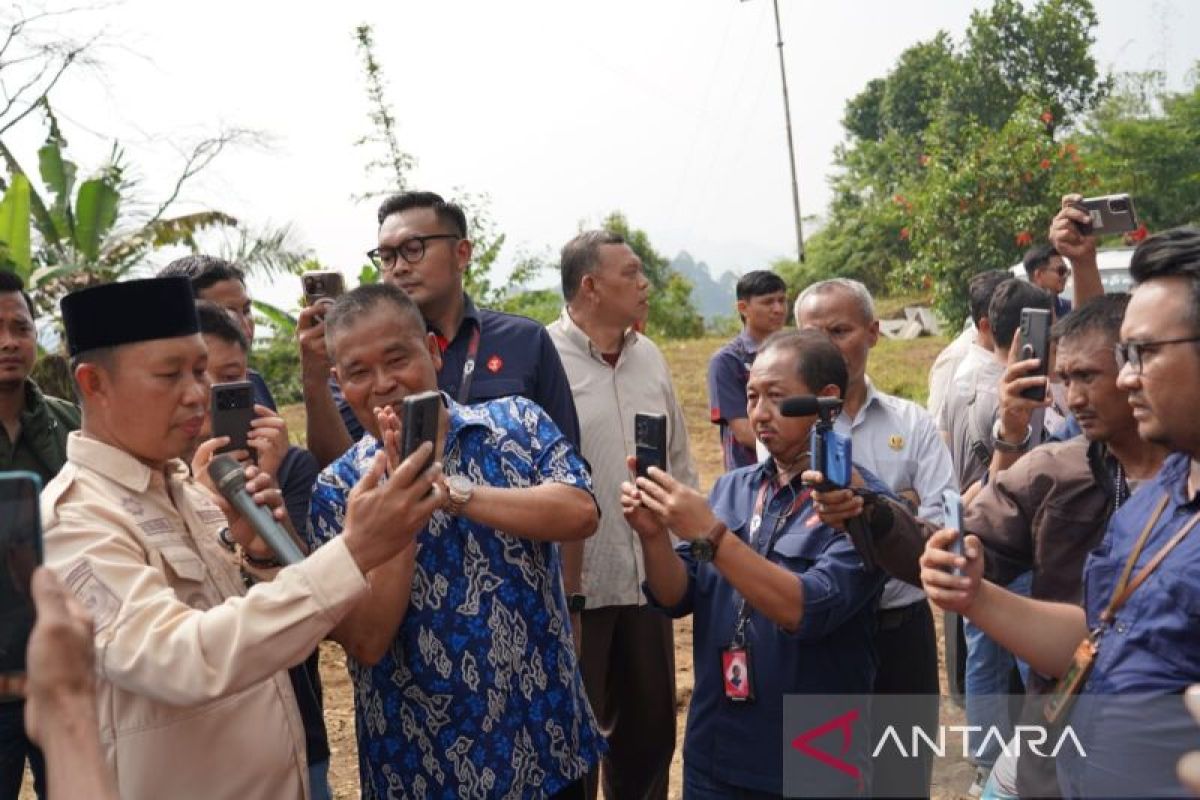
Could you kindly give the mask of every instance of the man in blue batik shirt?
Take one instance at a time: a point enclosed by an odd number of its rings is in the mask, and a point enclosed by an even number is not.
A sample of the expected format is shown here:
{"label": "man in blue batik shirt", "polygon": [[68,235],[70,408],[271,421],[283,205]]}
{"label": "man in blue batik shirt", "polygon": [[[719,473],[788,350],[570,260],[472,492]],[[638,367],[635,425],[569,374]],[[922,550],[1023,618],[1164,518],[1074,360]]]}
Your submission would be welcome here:
{"label": "man in blue batik shirt", "polygon": [[[809,465],[809,434],[816,417],[783,418],[778,402],[791,395],[841,395],[848,381],[845,360],[823,332],[786,330],[765,340],[752,367],[747,388],[749,420],[771,456],[760,464],[731,471],[719,478],[708,499],[659,470],[622,486],[626,518],[639,535],[646,565],[645,592],[652,603],[674,617],[693,616],[695,685],[685,734],[683,794],[692,800],[776,796],[783,792],[783,697],[789,694],[870,694],[876,669],[873,635],[875,607],[886,576],[878,570],[867,570],[847,536],[820,522],[799,476]],[[822,767],[807,777],[806,796],[848,796],[860,791],[852,777]],[[854,750],[841,756],[863,773],[869,773],[864,737],[856,737]],[[744,700],[748,690],[733,684],[735,665],[739,684],[744,676],[754,700]],[[887,488],[863,473],[872,490],[887,493]],[[684,542],[674,549],[667,529]]]}
{"label": "man in blue batik shirt", "polygon": [[[437,446],[447,501],[407,550],[369,576],[372,591],[331,634],[346,648],[355,694],[362,797],[583,797],[583,777],[598,761],[603,744],[587,702],[573,648],[555,541],[587,538],[599,521],[585,464],[544,411],[527,399],[515,397],[464,407],[443,395]],[[383,441],[392,469],[400,466],[397,446],[403,398],[436,387],[440,352],[413,302],[395,286],[362,286],[339,299],[325,317],[327,342],[344,395],[369,434],[321,473],[313,495],[309,536],[316,547],[339,532],[351,487],[370,466]]]}
{"label": "man in blue batik shirt", "polygon": [[[1184,710],[1180,694],[1200,678],[1200,637],[1196,637],[1200,594],[1200,434],[1195,398],[1200,389],[1200,229],[1178,228],[1146,239],[1136,250],[1129,266],[1136,286],[1125,314],[1116,351],[1119,387],[1128,392],[1141,439],[1172,449],[1160,470],[1111,517],[1105,537],[1084,565],[1084,606],[1036,601],[1014,595],[982,579],[982,549],[975,537],[967,536],[965,559],[948,550],[958,532],[943,530],[929,538],[922,560],[921,578],[932,601],[962,614],[1040,673],[1057,679],[1067,673],[1082,642],[1089,639],[1095,649],[1080,699],[1069,720],[1087,754],[1083,759],[1067,748],[1058,763],[1060,786],[1067,797],[1152,797],[1184,795],[1174,763],[1195,742],[1195,725]],[[957,565],[965,571],[961,578],[945,571]]]}

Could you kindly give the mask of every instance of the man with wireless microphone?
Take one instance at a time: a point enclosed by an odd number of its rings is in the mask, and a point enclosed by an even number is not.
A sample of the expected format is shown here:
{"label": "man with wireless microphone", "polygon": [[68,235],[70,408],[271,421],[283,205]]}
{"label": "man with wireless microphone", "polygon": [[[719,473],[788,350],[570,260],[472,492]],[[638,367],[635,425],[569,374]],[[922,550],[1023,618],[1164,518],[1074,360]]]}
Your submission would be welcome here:
{"label": "man with wireless microphone", "polygon": [[[308,790],[303,729],[286,668],[302,661],[367,590],[364,574],[400,553],[443,500],[436,465],[417,477],[428,447],[404,463],[380,486],[385,464],[380,457],[351,494],[343,533],[321,551],[246,590],[242,568],[277,558],[244,517],[216,495],[179,460],[201,432],[208,396],[207,357],[187,279],[176,277],[104,285],[71,293],[62,302],[67,341],[82,409],[82,429],[68,440],[66,466],[41,494],[46,560],[94,616],[102,747],[126,800],[141,798],[307,798]],[[264,531],[286,520],[279,493],[267,476],[248,466],[243,490],[275,519],[259,521]]]}
{"label": "man with wireless microphone", "polygon": [[[777,796],[799,785],[785,787],[780,733],[784,728],[784,697],[790,694],[829,695],[870,694],[874,679],[873,616],[885,574],[867,568],[847,537],[820,522],[800,472],[809,468],[810,436],[819,404],[815,397],[807,416],[785,417],[781,405],[796,394],[840,399],[848,381],[845,361],[824,333],[786,330],[769,337],[758,351],[747,385],[749,420],[771,458],[721,475],[708,498],[656,468],[622,488],[622,508],[631,527],[638,533],[645,564],[644,590],[651,604],[673,617],[694,616],[693,654],[695,681],[684,744],[684,797]],[[854,778],[810,760],[815,769],[804,775],[807,796],[852,796],[864,788]],[[853,773],[870,773],[864,736],[842,757]],[[861,475],[876,492],[888,490],[869,476]],[[683,541],[674,549],[669,533]]]}

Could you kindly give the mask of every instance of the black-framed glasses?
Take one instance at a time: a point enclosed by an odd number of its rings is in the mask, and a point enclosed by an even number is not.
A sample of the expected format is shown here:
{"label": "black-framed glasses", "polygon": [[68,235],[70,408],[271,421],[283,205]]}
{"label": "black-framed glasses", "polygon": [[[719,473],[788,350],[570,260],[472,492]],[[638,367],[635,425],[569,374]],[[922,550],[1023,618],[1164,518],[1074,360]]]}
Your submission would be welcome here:
{"label": "black-framed glasses", "polygon": [[1145,352],[1152,352],[1160,347],[1175,344],[1200,342],[1200,334],[1189,337],[1163,340],[1129,341],[1117,343],[1114,347],[1114,352],[1118,371],[1123,370],[1127,363],[1135,374],[1141,374],[1143,366],[1143,357]]}
{"label": "black-framed glasses", "polygon": [[1072,273],[1072,268],[1064,264],[1050,270],[1050,271],[1055,273],[1064,278],[1070,277]]}
{"label": "black-framed glasses", "polygon": [[427,249],[427,242],[442,239],[452,239],[456,240],[463,238],[456,234],[431,234],[433,235],[414,236],[403,240],[397,248],[385,247],[379,247],[368,251],[367,255],[376,267],[382,269],[391,269],[399,257],[409,264],[419,263],[424,257]]}

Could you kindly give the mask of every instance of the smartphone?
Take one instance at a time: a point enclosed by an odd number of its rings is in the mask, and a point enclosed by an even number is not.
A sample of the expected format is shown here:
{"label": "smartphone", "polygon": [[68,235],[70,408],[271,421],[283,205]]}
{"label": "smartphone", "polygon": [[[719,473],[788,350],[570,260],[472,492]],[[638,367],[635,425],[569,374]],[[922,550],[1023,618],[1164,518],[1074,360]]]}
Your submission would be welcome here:
{"label": "smartphone", "polygon": [[43,560],[41,530],[38,499],[41,488],[40,476],[30,472],[0,472],[0,592],[0,674],[19,674],[25,672],[28,640],[35,618],[35,610],[31,592],[32,572]]}
{"label": "smartphone", "polygon": [[665,414],[636,413],[635,418],[635,439],[636,473],[637,477],[647,477],[647,471],[652,466],[657,467],[663,471],[667,471],[667,419]]}
{"label": "smartphone", "polygon": [[[960,494],[952,489],[946,489],[943,493],[942,501],[944,518],[943,523],[944,528],[953,529],[959,532],[959,536],[952,543],[951,550],[955,555],[960,556],[965,555],[964,540],[966,534],[963,530],[962,525],[963,508]],[[962,577],[963,573],[960,568],[956,567],[951,572],[956,576]]]}
{"label": "smartphone", "polygon": [[334,300],[342,295],[345,290],[344,278],[341,273],[333,271],[312,271],[303,273],[301,277],[304,293],[306,306],[311,306],[323,299]]}
{"label": "smartphone", "polygon": [[1129,194],[1123,193],[1085,199],[1073,205],[1091,216],[1090,223],[1077,225],[1083,235],[1095,236],[1131,232],[1137,229],[1139,224],[1133,202]]}
{"label": "smartphone", "polygon": [[852,477],[852,450],[850,437],[838,433],[830,427],[815,425],[812,430],[810,446],[812,467],[821,472],[826,481],[818,488],[825,490],[850,486]]}
{"label": "smartphone", "polygon": [[[405,397],[403,401],[403,408],[401,442],[401,460],[405,459],[419,448],[425,442],[430,442],[436,450],[439,413],[442,400],[440,393],[436,391],[427,391]],[[433,463],[436,452],[432,452],[420,470],[422,472]]]}
{"label": "smartphone", "polygon": [[[1037,369],[1026,376],[1049,376],[1049,358],[1051,315],[1050,310],[1031,308],[1023,308],[1021,312],[1019,335],[1019,358],[1023,360],[1037,358],[1040,362]],[[1022,390],[1021,397],[1037,401],[1045,400],[1047,385],[1043,385]]]}
{"label": "smartphone", "polygon": [[257,452],[248,446],[248,438],[251,428],[251,422],[255,418],[253,385],[247,381],[213,384],[211,391],[211,428],[213,437],[226,436],[230,437],[230,443],[215,452],[224,453],[239,450],[247,450],[252,460],[257,460]]}

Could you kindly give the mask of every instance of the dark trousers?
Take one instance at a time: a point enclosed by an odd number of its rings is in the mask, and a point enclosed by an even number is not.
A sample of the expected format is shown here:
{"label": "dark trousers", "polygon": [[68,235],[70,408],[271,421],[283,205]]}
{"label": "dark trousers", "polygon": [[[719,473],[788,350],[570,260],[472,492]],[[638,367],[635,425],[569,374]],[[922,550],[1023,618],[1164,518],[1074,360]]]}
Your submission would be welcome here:
{"label": "dark trousers", "polygon": [[[896,725],[906,740],[912,726],[921,725],[935,742],[939,717],[939,685],[936,637],[932,615],[927,600],[922,600],[909,606],[878,611],[878,627],[875,642],[879,663],[874,689],[875,695],[928,695],[928,701],[915,708],[906,703],[904,707],[908,712],[905,719],[885,719],[879,714],[872,716],[874,729],[871,741],[877,741],[888,724]],[[929,797],[932,768],[932,755],[927,748],[921,748],[921,758],[902,758],[894,751],[885,750],[873,763],[872,785],[879,787],[879,791],[897,791],[896,787],[912,787],[913,795]]]}
{"label": "dark trousers", "polygon": [[26,737],[24,726],[24,702],[0,702],[0,800],[17,800],[20,793],[26,759],[28,759],[34,779],[35,790],[39,798],[46,797],[45,766],[41,751]]}
{"label": "dark trousers", "polygon": [[669,780],[669,771],[675,744],[675,720],[676,706],[672,620],[647,606],[616,606],[582,611],[581,669],[588,697],[609,749],[599,769],[588,775],[588,797],[592,800],[597,796],[597,771],[608,800],[666,800]]}

